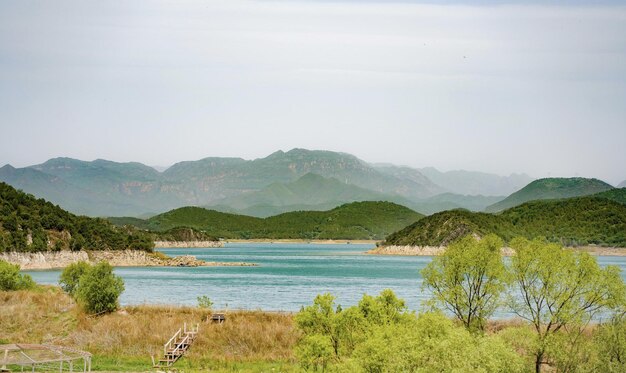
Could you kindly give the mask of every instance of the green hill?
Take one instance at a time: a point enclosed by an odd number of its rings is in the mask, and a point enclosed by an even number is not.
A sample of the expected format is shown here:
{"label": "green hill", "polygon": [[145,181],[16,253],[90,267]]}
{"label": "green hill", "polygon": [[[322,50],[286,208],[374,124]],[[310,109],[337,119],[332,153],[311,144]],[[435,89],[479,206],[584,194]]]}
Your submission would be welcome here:
{"label": "green hill", "polygon": [[574,197],[590,195],[612,189],[612,186],[598,179],[576,178],[546,178],[533,181],[520,190],[512,194],[503,200],[487,207],[485,212],[498,212],[521,204],[530,201],[539,200],[569,198]]}
{"label": "green hill", "polygon": [[207,206],[207,208],[220,211],[260,217],[267,217],[290,211],[321,211],[328,210],[346,203],[358,201],[388,201],[407,206],[412,202],[400,196],[384,194],[342,182],[334,178],[328,178],[312,173],[308,173],[295,181],[287,183],[273,183],[263,189],[218,201],[214,206]]}
{"label": "green hill", "polygon": [[626,204],[626,187],[621,187],[623,188],[617,188],[605,191],[600,193],[594,194],[595,197],[604,198],[612,200],[618,202],[622,204]]}
{"label": "green hill", "polygon": [[444,246],[461,237],[470,234],[481,236],[490,233],[495,233],[506,241],[516,236],[531,238],[542,236],[551,241],[573,246],[594,244],[592,245],[626,247],[626,205],[615,201],[624,199],[624,188],[617,192],[609,191],[598,195],[558,200],[533,201],[508,209],[497,215],[486,213],[476,213],[463,210],[445,211],[425,218],[387,237],[383,245]]}
{"label": "green hill", "polygon": [[17,190],[5,183],[0,182],[0,252],[7,251],[32,252],[51,250],[57,251],[66,249],[79,250],[84,248],[93,250],[110,249],[116,250],[125,249],[136,249],[151,250],[154,244],[148,234],[129,228],[119,228],[104,219],[92,218],[74,215],[49,202]]}
{"label": "green hill", "polygon": [[186,207],[173,210],[146,220],[111,218],[118,224],[131,223],[141,228],[161,232],[180,227],[192,228],[210,236],[230,239],[237,238],[250,239],[259,238],[282,239],[381,239],[392,232],[413,223],[424,216],[403,206],[388,202],[355,202],[340,206],[328,211],[302,211],[290,212],[266,218],[261,218],[220,212],[197,207]]}

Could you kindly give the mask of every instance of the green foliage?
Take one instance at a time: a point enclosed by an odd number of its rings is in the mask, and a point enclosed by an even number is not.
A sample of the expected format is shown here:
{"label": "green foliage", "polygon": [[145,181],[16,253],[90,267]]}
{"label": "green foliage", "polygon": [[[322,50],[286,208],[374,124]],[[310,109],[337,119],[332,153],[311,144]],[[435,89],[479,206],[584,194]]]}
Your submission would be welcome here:
{"label": "green foliage", "polygon": [[[104,219],[76,216],[50,203],[19,191],[4,183],[0,183],[0,251],[36,252],[50,250],[57,250],[64,246],[74,250],[88,249],[93,250],[101,250],[105,249],[120,250],[128,248],[151,251],[153,247],[153,243],[149,235],[133,228],[118,228]],[[55,234],[63,238],[57,239],[54,246],[48,243]],[[29,245],[27,237],[30,235],[32,241]]]}
{"label": "green foliage", "polygon": [[411,319],[408,323],[376,328],[370,337],[355,350],[354,357],[363,372],[522,372],[524,368],[522,358],[497,337],[474,336],[463,328],[456,326],[447,318],[441,314],[427,313]]}
{"label": "green foliage", "polygon": [[450,312],[470,330],[484,330],[487,320],[498,307],[500,296],[507,286],[507,275],[500,251],[503,241],[494,235],[487,235],[481,241],[469,235],[450,245],[443,255],[434,258],[422,271],[425,286],[432,290],[433,296],[429,303],[433,306],[441,305]]}
{"label": "green foliage", "polygon": [[118,307],[118,298],[124,290],[124,284],[122,278],[113,274],[113,268],[106,262],[101,262],[88,268],[84,274],[80,276],[77,289],[74,289],[75,298],[87,312],[94,314],[106,313],[115,311]]}
{"label": "green foliage", "polygon": [[613,317],[609,322],[602,324],[594,334],[593,338],[595,351],[595,358],[589,365],[589,371],[604,372],[611,373],[626,372],[626,314],[622,313]]}
{"label": "green foliage", "polygon": [[397,298],[391,290],[384,290],[378,297],[365,295],[357,305],[344,310],[334,304],[334,298],[331,294],[318,295],[311,306],[305,307],[295,316],[296,325],[303,335],[296,349],[296,354],[302,367],[308,370],[325,370],[341,372],[433,372],[437,371],[480,372],[523,372],[523,359],[499,337],[474,336],[463,328],[455,325],[443,315],[430,313],[418,316],[408,312],[403,300]]}
{"label": "green foliage", "polygon": [[328,366],[335,358],[334,352],[331,339],[324,335],[315,334],[305,336],[295,349],[296,355],[302,367],[308,371],[322,371],[326,370]]}
{"label": "green foliage", "polygon": [[529,201],[568,198],[591,195],[613,189],[612,186],[598,179],[590,179],[577,177],[575,178],[546,178],[533,181],[520,190],[512,194],[503,200],[487,207],[484,211],[491,212],[495,212],[500,211],[517,206]]}
{"label": "green foliage", "polygon": [[73,263],[66,267],[65,267],[60,276],[59,283],[64,291],[71,295],[73,298],[76,294],[78,287],[80,279],[91,267],[90,263],[83,261],[78,261],[80,262]]}
{"label": "green foliage", "polygon": [[197,297],[198,306],[201,308],[209,310],[211,310],[214,304],[210,299],[208,296],[204,295],[202,296]]}
{"label": "green foliage", "polygon": [[533,201],[504,211],[498,215],[460,210],[447,211],[429,216],[420,220],[404,229],[389,235],[383,245],[445,246],[465,236],[472,234],[483,236],[490,233],[494,233],[507,242],[515,237],[520,236],[530,239],[541,235],[551,242],[555,242],[570,246],[591,245],[626,247],[626,205],[600,195],[548,201]]}
{"label": "green foliage", "polygon": [[22,290],[31,289],[35,287],[35,283],[29,275],[19,273],[20,269],[19,265],[15,265],[3,260],[0,260],[0,291],[7,291]]}
{"label": "green foliage", "polygon": [[249,216],[231,214],[195,207],[184,207],[161,214],[139,223],[137,219],[129,220],[111,219],[115,222],[135,224],[138,228],[156,231],[159,236],[165,237],[177,231],[184,231],[183,226],[210,237],[251,239],[251,238],[332,239],[382,239],[388,234],[420,219],[422,215],[402,206],[387,202],[355,202],[340,206],[329,211],[300,211],[286,213],[262,219]]}
{"label": "green foliage", "polygon": [[523,238],[515,238],[510,245],[517,252],[511,259],[511,268],[514,284],[513,292],[510,298],[511,309],[520,317],[530,322],[537,334],[538,344],[535,354],[536,360],[536,371],[540,371],[544,360],[544,356],[559,331],[568,327],[585,326],[597,313],[618,309],[626,304],[626,288],[620,276],[618,267],[612,266],[601,268],[593,257],[588,254],[563,249],[558,245],[539,240],[529,241]]}

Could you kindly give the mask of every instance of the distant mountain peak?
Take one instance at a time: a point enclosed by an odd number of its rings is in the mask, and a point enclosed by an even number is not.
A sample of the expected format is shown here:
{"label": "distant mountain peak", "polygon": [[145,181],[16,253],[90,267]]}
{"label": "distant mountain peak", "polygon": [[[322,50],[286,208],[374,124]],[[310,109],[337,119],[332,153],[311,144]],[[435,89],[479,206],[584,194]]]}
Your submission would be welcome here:
{"label": "distant mountain peak", "polygon": [[5,165],[1,167],[0,166],[0,170],[15,170],[15,166],[14,168],[11,164],[7,164]]}

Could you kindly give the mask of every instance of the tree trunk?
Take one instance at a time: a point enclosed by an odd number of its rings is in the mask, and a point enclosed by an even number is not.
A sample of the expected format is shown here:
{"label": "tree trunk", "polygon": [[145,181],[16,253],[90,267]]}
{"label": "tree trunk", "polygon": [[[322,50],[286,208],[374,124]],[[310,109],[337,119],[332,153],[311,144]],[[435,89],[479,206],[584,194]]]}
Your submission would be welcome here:
{"label": "tree trunk", "polygon": [[542,368],[542,364],[544,353],[544,351],[539,351],[541,352],[537,352],[535,366],[535,372],[537,373],[541,373]]}

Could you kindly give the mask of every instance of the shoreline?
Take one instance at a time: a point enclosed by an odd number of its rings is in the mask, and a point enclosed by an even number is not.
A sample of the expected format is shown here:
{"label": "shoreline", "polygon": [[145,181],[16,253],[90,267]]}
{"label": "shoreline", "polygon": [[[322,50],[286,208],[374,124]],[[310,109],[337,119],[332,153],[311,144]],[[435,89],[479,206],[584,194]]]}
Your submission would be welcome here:
{"label": "shoreline", "polygon": [[82,250],[78,251],[38,252],[34,253],[10,252],[0,253],[0,260],[4,260],[12,264],[16,264],[20,266],[20,270],[43,270],[62,269],[76,262],[83,261],[94,264],[100,261],[106,261],[114,267],[215,267],[219,266],[230,267],[234,266],[241,267],[247,267],[258,266],[257,264],[244,262],[207,262],[203,260],[199,260],[194,256],[190,255],[186,255],[175,257],[169,257],[161,253],[149,253],[144,251],[130,250],[110,251],[112,250],[92,251]]}
{"label": "shoreline", "polygon": [[154,249],[167,248],[220,248],[224,246],[224,241],[154,241]]}
{"label": "shoreline", "polygon": [[[442,254],[446,248],[445,246],[380,246],[365,252],[365,254],[372,255],[405,256],[437,256]],[[626,248],[616,247],[580,246],[582,247],[565,247],[563,249],[590,253],[590,255],[597,256],[614,256],[619,257],[626,256]],[[505,247],[501,249],[503,256],[513,256],[515,251],[508,247]]]}
{"label": "shoreline", "polygon": [[313,239],[309,240],[303,239],[226,239],[220,242],[229,243],[271,243],[286,244],[290,243],[307,244],[322,244],[320,245],[329,244],[329,245],[336,244],[375,244],[383,240],[360,240],[338,239],[331,239],[325,240]]}

